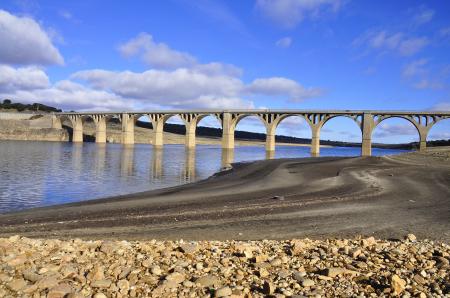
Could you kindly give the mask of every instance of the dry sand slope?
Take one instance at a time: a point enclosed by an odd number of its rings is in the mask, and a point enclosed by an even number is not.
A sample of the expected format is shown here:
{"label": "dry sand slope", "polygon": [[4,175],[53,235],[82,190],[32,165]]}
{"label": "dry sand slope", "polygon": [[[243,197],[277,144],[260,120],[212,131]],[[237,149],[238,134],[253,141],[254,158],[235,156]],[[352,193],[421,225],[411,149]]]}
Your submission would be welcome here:
{"label": "dry sand slope", "polygon": [[270,160],[246,164],[237,164],[232,171],[219,174],[200,182],[172,188],[100,200],[30,210],[22,212],[0,215],[0,238],[20,233],[24,236],[70,238],[77,237],[97,239],[181,239],[286,239],[302,237],[352,237],[356,235],[376,236],[382,238],[399,238],[410,232],[420,237],[448,242],[450,238],[450,148],[423,153],[411,153],[392,157],[348,158],[334,158],[330,157],[298,159]]}

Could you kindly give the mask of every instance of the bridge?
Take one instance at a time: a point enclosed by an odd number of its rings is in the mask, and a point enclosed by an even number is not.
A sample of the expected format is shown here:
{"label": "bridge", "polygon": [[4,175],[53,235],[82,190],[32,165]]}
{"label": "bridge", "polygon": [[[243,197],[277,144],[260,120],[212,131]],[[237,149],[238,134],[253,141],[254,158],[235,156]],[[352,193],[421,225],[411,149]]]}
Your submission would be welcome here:
{"label": "bridge", "polygon": [[186,128],[185,143],[186,148],[194,148],[196,144],[196,126],[204,117],[213,116],[218,119],[222,129],[222,149],[234,149],[234,134],[237,124],[246,117],[257,116],[262,122],[266,129],[266,137],[265,148],[269,155],[275,151],[275,132],[278,125],[286,118],[296,116],[302,117],[309,125],[312,137],[311,144],[311,154],[315,156],[319,155],[320,147],[320,131],[328,120],[338,117],[346,117],[352,119],[360,128],[362,136],[362,145],[361,156],[371,156],[372,132],[381,122],[389,118],[402,118],[412,123],[418,132],[420,143],[419,150],[424,150],[426,146],[426,141],[429,131],[435,124],[444,119],[450,118],[450,111],[428,111],[424,112],[414,111],[382,111],[360,110],[253,110],[212,110],[148,111],[112,112],[71,112],[53,113],[52,127],[61,129],[64,121],[69,121],[72,128],[72,142],[83,142],[83,123],[90,118],[95,124],[96,128],[95,141],[99,143],[106,143],[106,123],[111,119],[117,119],[121,122],[122,132],[122,144],[134,144],[134,127],[137,120],[143,116],[147,117],[153,128],[152,145],[156,148],[161,148],[163,144],[163,127],[167,120],[174,116],[180,116]]}

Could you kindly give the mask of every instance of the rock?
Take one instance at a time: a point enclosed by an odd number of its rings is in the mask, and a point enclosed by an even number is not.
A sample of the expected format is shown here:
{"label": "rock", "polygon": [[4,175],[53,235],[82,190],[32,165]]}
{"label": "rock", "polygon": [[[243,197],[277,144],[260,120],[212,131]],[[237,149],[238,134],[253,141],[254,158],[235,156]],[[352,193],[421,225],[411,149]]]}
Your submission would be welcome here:
{"label": "rock", "polygon": [[188,254],[194,254],[198,249],[198,245],[196,244],[184,243],[179,246],[181,247],[179,247],[182,252]]}
{"label": "rock", "polygon": [[111,241],[104,241],[101,245],[99,250],[108,255],[114,254],[119,248],[119,247],[115,242]]}
{"label": "rock", "polygon": [[195,283],[197,283],[204,287],[212,287],[220,285],[220,280],[215,276],[210,275],[206,275],[206,276],[201,277],[196,280]]}
{"label": "rock", "polygon": [[415,276],[414,274],[413,280],[419,284],[423,285],[424,283],[425,285],[426,281],[421,275],[417,274]]}
{"label": "rock", "polygon": [[27,269],[28,270],[24,270],[22,274],[24,278],[25,279],[29,281],[34,282],[38,281],[42,277],[31,270]]}
{"label": "rock", "polygon": [[294,271],[293,276],[294,279],[299,282],[303,281],[304,277],[307,275],[306,272],[302,271]]}
{"label": "rock", "polygon": [[309,279],[304,279],[301,283],[303,287],[311,287],[315,285],[315,282],[313,280]]}
{"label": "rock", "polygon": [[54,276],[50,276],[40,279],[36,284],[36,286],[41,290],[47,289],[55,287],[58,283],[58,281],[56,277]]}
{"label": "rock", "polygon": [[103,279],[105,280],[95,280],[91,282],[90,286],[94,288],[109,288],[111,284],[111,280],[107,279]]}
{"label": "rock", "polygon": [[182,274],[178,272],[174,272],[166,276],[166,280],[172,282],[176,283],[177,284],[181,283],[185,280],[185,276]]}
{"label": "rock", "polygon": [[435,257],[434,259],[436,262],[436,267],[440,269],[442,268],[446,268],[449,267],[449,260],[443,257],[439,256]]}
{"label": "rock", "polygon": [[215,292],[214,297],[221,297],[230,296],[232,293],[231,289],[228,287],[224,287],[217,289]]}
{"label": "rock", "polygon": [[406,285],[406,281],[402,279],[397,275],[393,275],[391,279],[391,288],[393,292],[393,295],[400,295],[405,289]]}
{"label": "rock", "polygon": [[281,259],[277,258],[274,259],[270,261],[270,265],[274,267],[277,267],[282,265],[282,263]]}
{"label": "rock", "polygon": [[406,237],[407,240],[411,242],[415,242],[417,239],[415,235],[413,234],[408,234]]}
{"label": "rock", "polygon": [[106,298],[108,297],[104,294],[100,292],[96,293],[93,295],[93,298]]}
{"label": "rock", "polygon": [[27,282],[24,279],[20,278],[19,279],[15,279],[7,284],[7,287],[13,291],[17,292],[21,290],[26,286],[27,286]]}
{"label": "rock", "polygon": [[303,241],[301,240],[295,239],[291,241],[291,248],[293,255],[298,255],[304,251],[307,247]]}
{"label": "rock", "polygon": [[324,270],[323,275],[333,278],[339,275],[358,275],[359,273],[355,271],[350,270],[343,268],[336,267],[332,267]]}
{"label": "rock", "polygon": [[151,269],[151,273],[155,275],[159,275],[158,276],[162,274],[162,272],[159,266],[153,266]]}
{"label": "rock", "polygon": [[66,284],[60,284],[50,289],[47,295],[47,298],[62,298],[66,296],[68,294],[72,292],[72,289],[70,285]]}
{"label": "rock", "polygon": [[360,241],[363,243],[361,243],[363,247],[367,247],[372,246],[376,244],[376,241],[374,237],[372,236],[367,238]]}
{"label": "rock", "polygon": [[262,293],[268,295],[269,295],[273,294],[275,290],[275,286],[271,283],[267,281],[264,281],[264,283],[262,289]]}
{"label": "rock", "polygon": [[27,260],[26,256],[24,255],[20,255],[8,261],[7,264],[12,267],[20,266],[24,264]]}
{"label": "rock", "polygon": [[129,288],[130,290],[130,285],[128,281],[129,280],[124,279],[117,281],[117,286],[120,290],[122,292],[128,292]]}
{"label": "rock", "polygon": [[257,263],[261,263],[267,261],[268,257],[267,255],[263,254],[261,255],[259,255],[254,258],[254,262]]}
{"label": "rock", "polygon": [[264,268],[260,268],[258,271],[258,273],[259,277],[264,278],[268,276],[269,276],[269,272]]}

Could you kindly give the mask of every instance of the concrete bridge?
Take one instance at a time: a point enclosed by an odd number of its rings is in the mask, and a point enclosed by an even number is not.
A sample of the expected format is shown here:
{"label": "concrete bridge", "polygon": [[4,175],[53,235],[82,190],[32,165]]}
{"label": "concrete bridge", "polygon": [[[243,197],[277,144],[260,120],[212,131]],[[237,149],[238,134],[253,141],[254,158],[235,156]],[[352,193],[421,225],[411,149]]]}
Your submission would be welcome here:
{"label": "concrete bridge", "polygon": [[170,118],[177,115],[182,119],[186,128],[185,142],[186,148],[194,148],[196,144],[196,127],[200,120],[211,115],[219,120],[222,130],[222,148],[226,150],[234,149],[234,134],[237,124],[244,118],[250,116],[257,116],[266,127],[266,150],[270,156],[275,150],[275,132],[278,125],[286,118],[296,116],[302,117],[308,123],[312,133],[311,151],[312,155],[318,155],[320,150],[320,132],[325,123],[331,119],[338,117],[346,117],[351,119],[360,127],[362,136],[362,156],[371,156],[372,131],[384,120],[390,118],[402,118],[412,123],[418,132],[420,140],[420,151],[425,149],[428,132],[437,122],[450,117],[450,111],[431,111],[427,112],[409,111],[381,111],[359,110],[200,110],[184,111],[153,111],[119,112],[90,112],[78,113],[74,112],[54,113],[52,124],[53,128],[62,128],[63,121],[69,121],[73,129],[72,142],[83,142],[83,123],[89,118],[96,124],[96,133],[95,138],[97,143],[106,143],[106,122],[113,118],[118,119],[122,126],[122,144],[134,144],[134,129],[135,123],[141,116],[146,116],[153,127],[152,145],[160,149],[163,145],[163,128],[166,121]]}

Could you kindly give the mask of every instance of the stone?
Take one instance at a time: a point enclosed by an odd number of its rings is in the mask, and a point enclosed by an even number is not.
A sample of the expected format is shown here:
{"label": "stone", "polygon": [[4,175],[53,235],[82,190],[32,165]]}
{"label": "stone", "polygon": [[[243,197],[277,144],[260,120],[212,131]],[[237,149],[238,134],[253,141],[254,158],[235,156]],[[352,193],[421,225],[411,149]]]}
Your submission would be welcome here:
{"label": "stone", "polygon": [[108,288],[110,287],[112,282],[108,279],[103,279],[105,280],[95,280],[91,282],[90,286],[94,288]]}
{"label": "stone", "polygon": [[406,285],[406,281],[402,279],[397,275],[393,275],[391,278],[391,288],[393,292],[393,295],[400,295],[405,289]]}
{"label": "stone", "polygon": [[10,266],[14,267],[23,265],[26,261],[27,263],[27,259],[25,255],[21,255],[12,259],[7,262],[8,266]]}
{"label": "stone", "polygon": [[169,281],[173,282],[177,284],[181,283],[185,280],[185,276],[182,274],[178,272],[174,272],[166,276],[166,280]]}
{"label": "stone", "polygon": [[264,281],[264,283],[262,289],[262,293],[268,295],[270,295],[274,293],[275,291],[275,286],[271,283],[267,281]]}
{"label": "stone", "polygon": [[211,275],[207,275],[202,277],[201,277],[196,280],[195,283],[197,283],[204,287],[212,287],[220,285],[220,280],[215,276]]}
{"label": "stone", "polygon": [[129,280],[124,279],[117,281],[117,285],[121,292],[126,292],[130,289],[130,285],[128,281]]}
{"label": "stone", "polygon": [[72,292],[72,289],[70,285],[66,284],[60,284],[50,289],[47,295],[47,298],[62,298],[66,296],[68,294]]}
{"label": "stone", "polygon": [[184,243],[179,246],[181,247],[179,247],[182,252],[188,254],[194,254],[198,249],[198,245],[196,244]]}
{"label": "stone", "polygon": [[98,292],[94,294],[93,297],[94,298],[106,298],[108,297],[104,294],[100,292]]}
{"label": "stone", "polygon": [[40,290],[47,289],[55,287],[58,283],[58,281],[56,277],[54,276],[50,276],[40,279],[36,284],[36,285]]}
{"label": "stone", "polygon": [[417,239],[415,235],[413,234],[408,234],[406,237],[407,240],[411,242],[415,242]]}
{"label": "stone", "polygon": [[330,267],[332,268],[328,268],[323,271],[323,275],[333,278],[339,275],[355,275],[359,274],[358,272],[350,270],[344,268],[334,267]]}
{"label": "stone", "polygon": [[7,287],[13,291],[17,292],[21,290],[27,286],[27,282],[23,279],[22,278],[18,279],[15,279],[7,284]]}
{"label": "stone", "polygon": [[302,279],[301,285],[304,287],[311,287],[315,285],[315,282],[313,280],[309,279],[304,279],[303,281]]}
{"label": "stone", "polygon": [[37,274],[31,270],[27,269],[28,270],[24,270],[22,274],[24,278],[25,279],[29,281],[34,282],[35,282],[42,278],[41,277],[39,274]]}
{"label": "stone", "polygon": [[363,247],[367,247],[372,246],[376,244],[376,241],[374,237],[372,236],[367,238],[360,241],[363,243],[361,243]]}
{"label": "stone", "polygon": [[270,261],[270,265],[274,267],[277,267],[282,265],[282,263],[281,259],[277,258],[274,258],[274,259]]}
{"label": "stone", "polygon": [[162,273],[162,272],[159,266],[153,266],[151,269],[151,273],[155,275],[161,275]]}
{"label": "stone", "polygon": [[223,287],[218,289],[217,289],[214,294],[214,297],[223,297],[230,296],[232,294],[232,290],[228,287]]}

